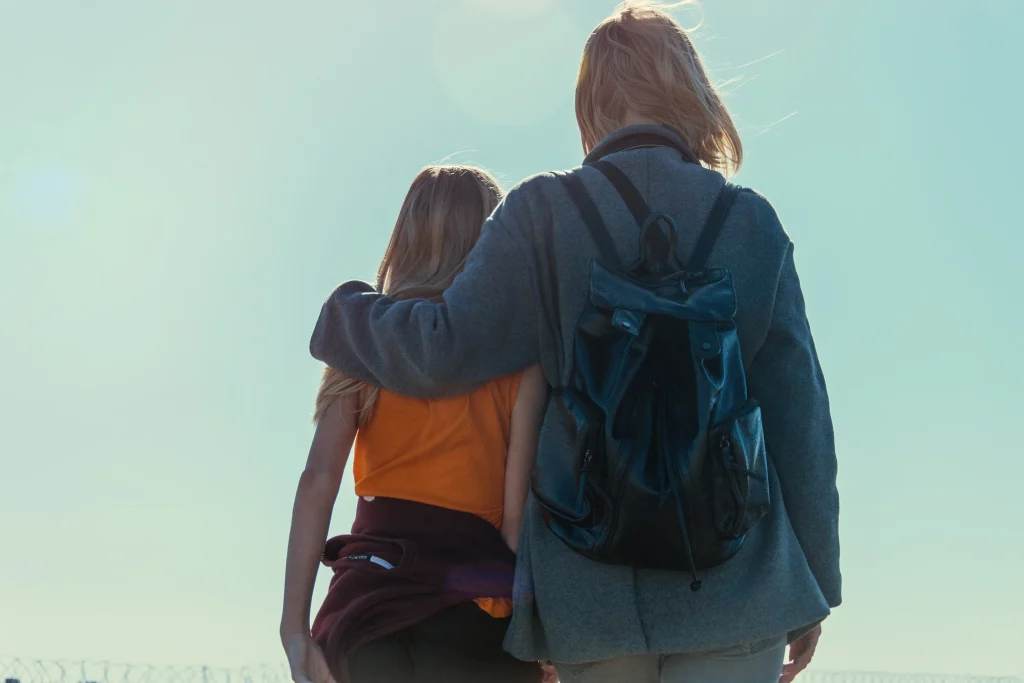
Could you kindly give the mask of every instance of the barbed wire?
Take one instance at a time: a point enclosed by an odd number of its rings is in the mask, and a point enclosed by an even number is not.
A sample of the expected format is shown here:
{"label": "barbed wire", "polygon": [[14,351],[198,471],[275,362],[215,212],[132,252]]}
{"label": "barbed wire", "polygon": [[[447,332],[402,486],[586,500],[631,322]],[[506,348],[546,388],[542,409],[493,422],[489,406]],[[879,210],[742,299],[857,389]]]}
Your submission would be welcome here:
{"label": "barbed wire", "polygon": [[912,674],[904,673],[900,674],[877,672],[829,672],[811,671],[798,678],[797,682],[803,679],[804,683],[1023,683],[1019,677],[989,677],[962,675],[934,674]]}
{"label": "barbed wire", "polygon": [[5,683],[268,683],[290,683],[290,674],[286,666],[269,664],[238,668],[223,668],[203,666],[158,666],[154,665],[62,660],[34,660],[13,658],[0,660],[0,679]]}
{"label": "barbed wire", "polygon": [[[269,664],[237,668],[224,668],[201,666],[159,666],[139,664],[61,660],[6,659],[0,658],[0,683],[290,683],[290,673],[285,665]],[[797,679],[803,683],[1024,683],[1019,677],[989,677],[931,674],[898,674],[875,672],[843,672],[809,671]]]}

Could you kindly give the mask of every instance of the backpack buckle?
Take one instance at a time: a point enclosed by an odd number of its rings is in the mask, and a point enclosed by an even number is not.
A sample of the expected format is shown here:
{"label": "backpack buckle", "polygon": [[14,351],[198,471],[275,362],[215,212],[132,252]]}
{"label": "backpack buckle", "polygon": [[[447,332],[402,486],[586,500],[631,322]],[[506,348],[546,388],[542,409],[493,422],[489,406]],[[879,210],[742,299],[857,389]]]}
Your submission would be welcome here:
{"label": "backpack buckle", "polygon": [[640,330],[645,321],[646,314],[624,309],[616,309],[612,317],[612,322],[613,326],[635,337],[639,335]]}
{"label": "backpack buckle", "polygon": [[721,345],[718,334],[717,327],[714,323],[709,323],[693,321],[690,324],[691,352],[697,357],[704,359],[711,359],[721,355]]}

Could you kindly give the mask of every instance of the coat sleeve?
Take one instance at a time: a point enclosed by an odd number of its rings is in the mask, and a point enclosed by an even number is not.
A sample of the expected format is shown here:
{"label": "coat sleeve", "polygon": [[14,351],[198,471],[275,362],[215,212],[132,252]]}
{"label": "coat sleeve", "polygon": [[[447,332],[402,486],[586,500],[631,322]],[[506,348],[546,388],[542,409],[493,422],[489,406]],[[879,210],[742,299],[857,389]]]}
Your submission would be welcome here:
{"label": "coat sleeve", "polygon": [[353,377],[409,396],[432,398],[461,394],[490,380],[521,370],[539,361],[538,327],[540,306],[525,229],[529,220],[529,207],[519,191],[513,189],[483,226],[481,237],[468,258],[466,267],[444,294],[442,303],[419,300],[393,301],[364,283],[350,282],[339,286],[324,303],[310,341],[311,356]]}
{"label": "coat sleeve", "polygon": [[837,463],[828,395],[805,310],[805,304],[793,256],[793,246],[790,242],[780,270],[768,334],[748,370],[749,394],[761,404],[767,450],[778,474],[786,510],[809,565],[829,605],[835,607],[841,603],[841,579],[839,561]]}

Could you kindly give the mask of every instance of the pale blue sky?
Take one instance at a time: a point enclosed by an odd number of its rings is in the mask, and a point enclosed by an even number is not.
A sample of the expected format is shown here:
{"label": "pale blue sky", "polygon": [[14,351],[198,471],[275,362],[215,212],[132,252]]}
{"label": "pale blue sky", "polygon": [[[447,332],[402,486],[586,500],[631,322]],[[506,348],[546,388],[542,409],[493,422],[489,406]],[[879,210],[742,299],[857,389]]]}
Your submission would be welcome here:
{"label": "pale blue sky", "polygon": [[[408,184],[421,165],[449,158],[486,165],[509,185],[532,172],[575,166],[581,157],[571,100],[575,71],[585,35],[615,4],[601,0],[304,0],[0,1],[0,467],[5,513],[0,516],[0,655],[236,665],[280,660],[276,631],[287,528],[295,481],[304,461],[319,367],[307,354],[307,340],[323,297],[342,279],[372,276]],[[1021,0],[923,1],[704,0],[705,24],[695,39],[718,80],[741,78],[726,92],[749,153],[739,181],[769,196],[791,233],[833,402],[839,455],[846,604],[827,623],[817,668],[955,671],[1024,675],[1024,613],[1020,417],[1022,249],[1019,184],[1024,176],[1020,70],[1024,62],[1024,4]],[[335,532],[347,529],[354,507],[347,481],[334,520]]]}

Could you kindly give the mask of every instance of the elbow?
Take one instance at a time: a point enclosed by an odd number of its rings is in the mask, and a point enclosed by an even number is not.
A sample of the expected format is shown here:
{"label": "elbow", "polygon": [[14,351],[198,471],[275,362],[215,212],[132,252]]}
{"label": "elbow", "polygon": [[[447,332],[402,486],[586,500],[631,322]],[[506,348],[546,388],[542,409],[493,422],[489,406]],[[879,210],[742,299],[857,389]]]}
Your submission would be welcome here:
{"label": "elbow", "polygon": [[327,338],[326,329],[323,324],[322,316],[311,335],[309,343],[309,352],[312,358],[331,366],[328,358],[329,354],[330,345]]}
{"label": "elbow", "polygon": [[315,499],[329,498],[334,500],[340,487],[342,472],[339,468],[323,469],[308,466],[302,473],[299,481],[298,492],[301,497]]}
{"label": "elbow", "polygon": [[315,331],[311,336],[308,347],[309,352],[310,356],[316,360],[322,361],[319,352],[319,343],[318,336]]}

